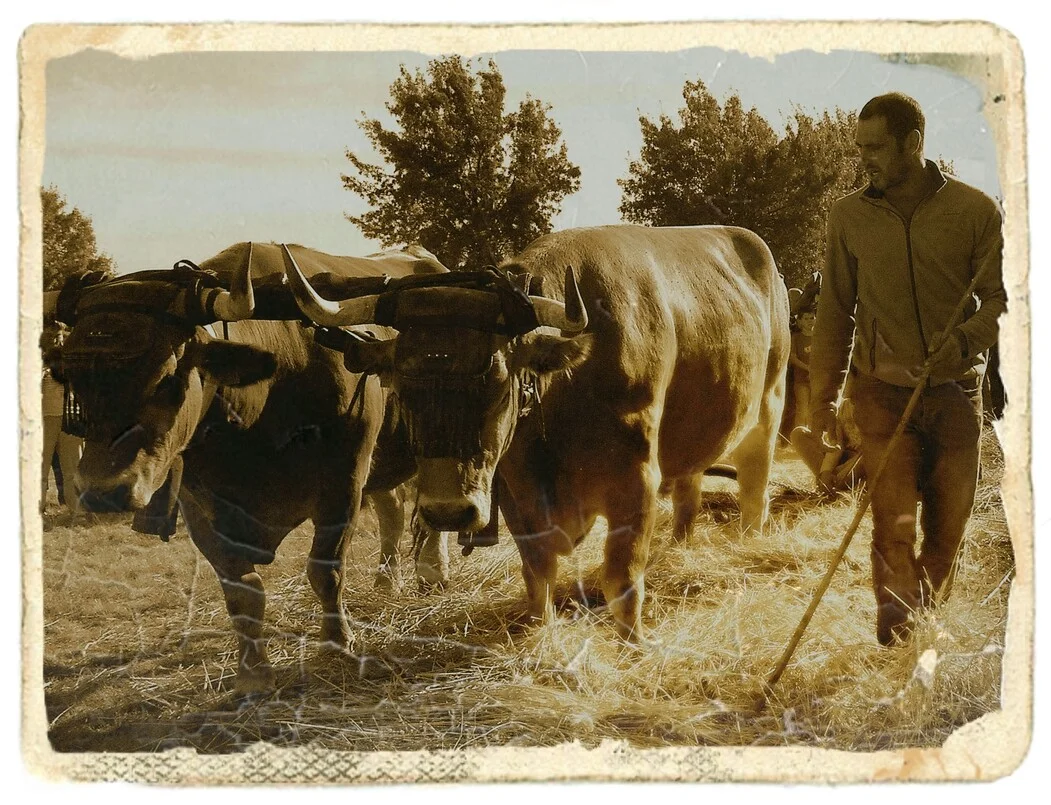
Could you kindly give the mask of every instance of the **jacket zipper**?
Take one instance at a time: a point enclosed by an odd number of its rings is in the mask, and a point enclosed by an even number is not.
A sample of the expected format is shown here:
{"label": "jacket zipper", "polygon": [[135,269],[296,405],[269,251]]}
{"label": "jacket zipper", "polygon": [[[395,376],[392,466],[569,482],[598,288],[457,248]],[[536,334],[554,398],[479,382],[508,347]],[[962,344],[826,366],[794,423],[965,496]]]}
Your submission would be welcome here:
{"label": "jacket zipper", "polygon": [[876,357],[875,359],[877,336],[877,322],[875,318],[872,321],[871,329],[872,333],[870,351],[870,364],[871,370],[874,374],[876,370]]}
{"label": "jacket zipper", "polygon": [[927,356],[928,345],[924,333],[921,314],[918,302],[918,295],[916,285],[911,240],[911,221],[915,216],[916,212],[923,201],[922,199],[908,221],[901,220],[905,223],[907,252],[909,275],[914,311],[919,331],[919,335],[923,349],[922,355]]}
{"label": "jacket zipper", "polygon": [[[919,201],[908,221],[888,201],[886,208],[900,220],[905,228],[908,270],[914,313],[916,320],[923,351],[923,356],[927,355],[928,345],[924,333],[917,292],[911,240],[911,223],[919,209],[933,194],[932,193]],[[931,381],[928,377],[928,386]]]}

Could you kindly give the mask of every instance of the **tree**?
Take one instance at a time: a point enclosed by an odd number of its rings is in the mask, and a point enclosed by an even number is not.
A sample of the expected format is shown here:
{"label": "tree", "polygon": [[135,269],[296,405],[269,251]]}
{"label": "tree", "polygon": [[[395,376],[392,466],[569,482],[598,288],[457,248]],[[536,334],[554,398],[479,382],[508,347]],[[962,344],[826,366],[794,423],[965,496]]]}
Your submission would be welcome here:
{"label": "tree", "polygon": [[579,189],[580,169],[568,160],[560,129],[548,115],[551,107],[528,95],[515,112],[504,113],[505,86],[494,62],[472,74],[469,64],[456,55],[430,61],[426,75],[418,70],[411,74],[404,66],[390,88],[391,99],[386,106],[398,125],[388,130],[378,119],[364,119],[359,124],[386,165],[369,164],[348,149],[345,153],[355,172],[342,175],[344,187],[364,199],[371,209],[360,215],[346,215],[366,236],[381,241],[384,247],[418,242],[451,268],[475,267],[497,263],[548,231],[565,197]]}
{"label": "tree", "polygon": [[643,116],[639,118],[644,140],[640,158],[630,164],[628,178],[617,180],[624,191],[619,212],[629,221],[657,226],[700,224],[733,224],[753,228],[759,226],[768,164],[777,143],[776,133],[754,109],[745,112],[737,95],[731,96],[722,109],[701,81],[686,83],[683,92],[686,105],[679,113],[679,126],[663,113],[656,124]]}
{"label": "tree", "polygon": [[854,112],[847,113],[838,108],[815,119],[797,108],[787,126],[785,134],[776,147],[768,180],[771,194],[764,209],[764,227],[759,232],[768,242],[789,285],[802,288],[811,275],[824,264],[826,221],[833,202],[863,185],[864,177],[854,140],[857,118]]}
{"label": "tree", "polygon": [[41,189],[43,250],[42,260],[44,291],[60,289],[69,276],[85,270],[101,271],[111,275],[115,272],[112,258],[98,251],[92,221],[76,207],[68,208],[66,199],[54,185]]}
{"label": "tree", "polygon": [[767,241],[789,285],[801,285],[821,264],[824,245],[824,227],[831,201],[860,185],[861,174],[853,141],[856,116],[838,110],[816,119],[797,109],[781,138],[754,108],[745,112],[738,94],[731,95],[721,107],[701,81],[685,83],[683,94],[686,106],[680,110],[678,124],[662,114],[656,124],[640,116],[643,144],[639,159],[630,163],[628,176],[618,181],[623,191],[620,211],[626,220],[653,225],[684,225],[707,224],[736,225],[751,229]]}

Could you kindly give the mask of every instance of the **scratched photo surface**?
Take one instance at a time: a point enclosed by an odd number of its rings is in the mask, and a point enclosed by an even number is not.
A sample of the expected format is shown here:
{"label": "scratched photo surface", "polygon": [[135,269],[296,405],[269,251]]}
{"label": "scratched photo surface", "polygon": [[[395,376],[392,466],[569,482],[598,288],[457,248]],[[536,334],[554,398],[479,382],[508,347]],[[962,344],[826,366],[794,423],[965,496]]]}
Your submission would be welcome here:
{"label": "scratched photo surface", "polygon": [[[408,36],[403,50],[328,52],[175,52],[134,59],[91,48],[48,61],[41,203],[45,294],[42,493],[43,689],[47,741],[54,752],[241,754],[254,744],[357,752],[596,746],[609,739],[631,747],[795,747],[865,752],[941,746],[957,729],[1001,708],[1003,658],[1016,556],[1003,502],[1005,393],[994,350],[985,375],[978,482],[949,597],[910,613],[911,636],[888,647],[878,641],[868,512],[793,653],[784,653],[864,500],[865,485],[849,426],[831,460],[792,432],[807,421],[807,359],[831,203],[869,183],[856,146],[857,113],[870,97],[896,90],[916,98],[927,117],[922,153],[942,170],[1005,206],[994,116],[1004,65],[999,55],[793,50],[769,59],[711,45],[668,52],[537,49],[423,52]],[[471,777],[453,760],[420,779]],[[706,224],[743,229],[652,229]]]}

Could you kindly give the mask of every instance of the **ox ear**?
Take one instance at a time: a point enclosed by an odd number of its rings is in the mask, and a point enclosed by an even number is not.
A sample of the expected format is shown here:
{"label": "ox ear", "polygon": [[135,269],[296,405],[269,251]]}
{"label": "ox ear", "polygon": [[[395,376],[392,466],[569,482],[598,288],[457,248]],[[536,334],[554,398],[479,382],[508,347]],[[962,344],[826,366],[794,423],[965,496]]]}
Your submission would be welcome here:
{"label": "ox ear", "polygon": [[272,377],[276,371],[276,359],[272,353],[246,344],[214,340],[199,345],[194,359],[198,368],[221,385],[234,387],[249,385]]}
{"label": "ox ear", "polygon": [[396,338],[378,341],[349,341],[344,347],[344,365],[349,372],[357,374],[374,374],[383,377],[389,377],[394,368]]}
{"label": "ox ear", "polygon": [[592,334],[587,334],[571,337],[535,333],[524,336],[510,356],[510,367],[512,371],[526,370],[539,375],[569,372],[582,363],[590,354],[593,341]]}

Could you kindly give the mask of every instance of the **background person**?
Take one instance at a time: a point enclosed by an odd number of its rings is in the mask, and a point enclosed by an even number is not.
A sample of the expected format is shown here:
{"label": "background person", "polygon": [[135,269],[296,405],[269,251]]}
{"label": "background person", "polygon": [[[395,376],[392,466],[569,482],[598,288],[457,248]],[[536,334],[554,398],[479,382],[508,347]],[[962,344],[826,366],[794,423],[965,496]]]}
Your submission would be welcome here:
{"label": "background person", "polygon": [[42,457],[40,511],[45,508],[53,459],[57,451],[59,465],[61,469],[60,501],[73,511],[77,511],[79,495],[75,482],[76,469],[82,454],[84,440],[62,431],[65,386],[55,380],[47,366],[48,353],[62,344],[61,331],[46,328],[42,337],[45,355],[45,367],[42,374],[41,388],[42,392],[43,449]]}
{"label": "background person", "polygon": [[821,275],[819,271],[815,271],[801,289],[790,288],[790,317],[795,318],[804,311],[816,309],[817,300],[821,287]]}
{"label": "background person", "polygon": [[794,401],[794,424],[798,426],[806,423],[809,411],[810,391],[810,378],[809,365],[813,333],[817,314],[812,310],[803,310],[799,315],[792,332],[790,360]]}

